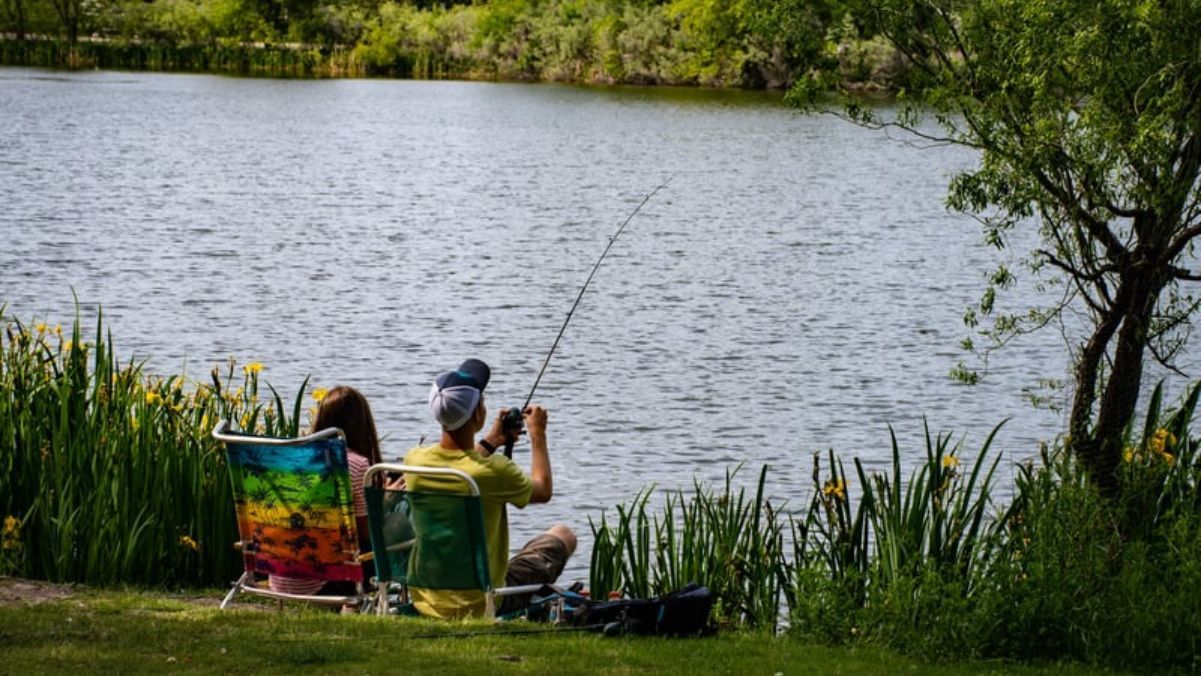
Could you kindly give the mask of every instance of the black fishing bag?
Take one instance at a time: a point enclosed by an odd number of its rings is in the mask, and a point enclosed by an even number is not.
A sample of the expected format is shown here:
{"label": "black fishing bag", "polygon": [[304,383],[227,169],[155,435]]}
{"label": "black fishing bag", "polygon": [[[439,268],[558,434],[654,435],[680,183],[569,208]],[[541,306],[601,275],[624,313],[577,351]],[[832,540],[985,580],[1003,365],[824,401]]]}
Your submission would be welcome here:
{"label": "black fishing bag", "polygon": [[691,582],[685,587],[665,595],[648,599],[621,599],[602,602],[576,598],[570,612],[564,613],[563,620],[573,626],[602,630],[608,635],[630,634],[672,636],[702,636],[714,633],[716,628],[709,619],[714,600],[709,589]]}

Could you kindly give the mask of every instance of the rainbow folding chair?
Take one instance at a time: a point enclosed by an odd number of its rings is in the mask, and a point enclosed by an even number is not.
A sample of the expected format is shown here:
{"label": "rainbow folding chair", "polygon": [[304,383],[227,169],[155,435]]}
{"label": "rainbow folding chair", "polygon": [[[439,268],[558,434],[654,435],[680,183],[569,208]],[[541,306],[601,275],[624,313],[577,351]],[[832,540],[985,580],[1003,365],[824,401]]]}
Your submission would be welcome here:
{"label": "rainbow folding chair", "polygon": [[[478,590],[485,592],[486,616],[494,617],[498,597],[510,595],[533,594],[552,586],[540,584],[495,588],[489,570],[481,498],[478,486],[471,476],[457,469],[424,467],[382,462],[369,468],[363,480],[378,588],[375,609],[378,614],[417,614],[409,604],[408,591],[409,586],[437,589]],[[373,478],[383,472],[440,477],[457,492],[408,491],[379,488]],[[394,597],[397,605],[389,604]]]}
{"label": "rainbow folding chair", "polygon": [[[287,439],[253,436],[230,431],[229,421],[221,421],[211,434],[225,444],[234,494],[240,541],[234,545],[242,551],[245,570],[219,606],[223,610],[240,591],[282,600],[296,600],[329,605],[362,605],[370,600],[363,587],[363,573],[354,516],[353,500],[344,432],[334,427],[305,437]],[[354,584],[355,594],[325,595],[302,595],[273,591],[266,585],[265,575]]]}

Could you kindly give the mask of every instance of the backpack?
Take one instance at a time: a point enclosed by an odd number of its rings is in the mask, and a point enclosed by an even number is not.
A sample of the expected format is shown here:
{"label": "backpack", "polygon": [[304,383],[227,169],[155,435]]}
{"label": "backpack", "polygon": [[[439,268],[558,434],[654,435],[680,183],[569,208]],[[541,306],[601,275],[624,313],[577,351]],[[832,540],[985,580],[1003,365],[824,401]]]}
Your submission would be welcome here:
{"label": "backpack", "polygon": [[556,593],[544,598],[537,598],[528,613],[531,620],[543,619],[567,624],[574,627],[602,631],[607,635],[629,634],[671,636],[703,636],[715,633],[716,627],[708,620],[714,600],[709,589],[694,582],[680,589],[652,599],[620,599],[608,601],[594,601],[571,592]]}

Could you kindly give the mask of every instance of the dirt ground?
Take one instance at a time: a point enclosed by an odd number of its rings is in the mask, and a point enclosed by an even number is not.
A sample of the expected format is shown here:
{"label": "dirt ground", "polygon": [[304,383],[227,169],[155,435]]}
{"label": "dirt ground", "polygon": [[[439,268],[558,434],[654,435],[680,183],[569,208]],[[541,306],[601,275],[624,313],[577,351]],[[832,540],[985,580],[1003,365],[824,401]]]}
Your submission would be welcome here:
{"label": "dirt ground", "polygon": [[[35,605],[41,603],[66,599],[86,591],[88,587],[77,584],[63,584],[9,577],[0,577],[0,605]],[[221,599],[219,591],[209,594],[163,593],[161,596],[202,606],[218,606]],[[255,604],[240,604],[244,606],[254,608]]]}
{"label": "dirt ground", "polygon": [[6,605],[23,604],[28,605],[69,598],[80,587],[77,585],[61,584],[5,577],[0,577],[0,605]]}

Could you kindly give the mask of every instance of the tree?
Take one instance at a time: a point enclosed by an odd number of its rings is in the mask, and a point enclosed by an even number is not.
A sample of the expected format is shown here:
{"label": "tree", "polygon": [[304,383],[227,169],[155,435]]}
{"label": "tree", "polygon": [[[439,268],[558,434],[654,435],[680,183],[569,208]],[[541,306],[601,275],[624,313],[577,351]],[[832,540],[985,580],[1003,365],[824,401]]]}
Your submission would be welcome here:
{"label": "tree", "polygon": [[836,66],[836,58],[825,52],[827,34],[832,26],[836,24],[842,9],[841,0],[742,0],[742,23],[747,33],[746,41],[750,57],[744,68],[743,85],[777,87],[794,81],[800,74],[813,69],[833,70]]}
{"label": "tree", "polygon": [[[1074,381],[1067,444],[1102,489],[1113,494],[1126,430],[1133,418],[1147,354],[1169,367],[1187,340],[1197,303],[1187,283],[1201,280],[1193,247],[1201,229],[1199,190],[1201,146],[1201,4],[1195,0],[876,0],[864,3],[875,30],[886,36],[910,63],[909,86],[896,117],[882,118],[873,110],[852,104],[846,109],[856,122],[877,127],[897,127],[933,141],[949,141],[979,150],[979,166],[952,179],[948,203],[954,209],[976,215],[984,226],[986,241],[1002,249],[1016,228],[1037,228],[1041,245],[1025,259],[1040,284],[1062,291],[1059,302],[1023,313],[1007,314],[996,311],[996,293],[1012,284],[1016,274],[1002,265],[994,274],[980,304],[964,319],[989,340],[988,350],[1019,334],[1038,329],[1072,311],[1087,318],[1083,334],[1073,337]],[[936,132],[922,121],[933,116]]]}
{"label": "tree", "polygon": [[69,43],[73,45],[77,42],[79,30],[84,8],[84,0],[52,0],[51,3],[62,24],[63,28],[66,32]]}
{"label": "tree", "polygon": [[25,5],[25,0],[0,0],[0,7],[3,11],[0,15],[5,19],[4,23],[11,28],[16,40],[21,41],[25,40],[27,27],[27,13]]}

